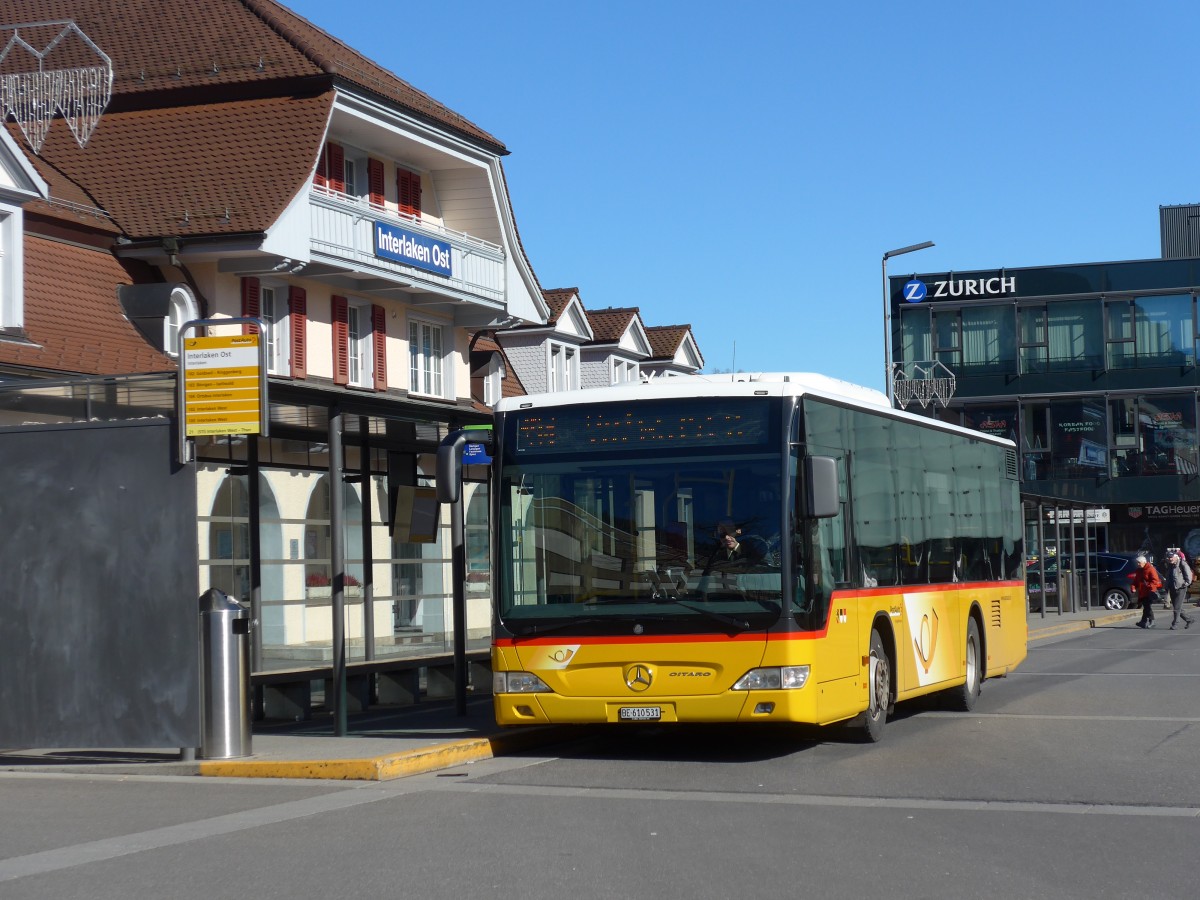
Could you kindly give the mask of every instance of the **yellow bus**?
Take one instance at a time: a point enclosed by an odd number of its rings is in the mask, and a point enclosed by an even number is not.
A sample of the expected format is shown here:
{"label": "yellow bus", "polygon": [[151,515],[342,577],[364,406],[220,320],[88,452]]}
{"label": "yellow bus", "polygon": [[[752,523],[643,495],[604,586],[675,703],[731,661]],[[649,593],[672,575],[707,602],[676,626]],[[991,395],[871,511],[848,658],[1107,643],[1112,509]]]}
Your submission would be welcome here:
{"label": "yellow bus", "polygon": [[1005,675],[1027,655],[1021,516],[1015,448],[1012,442],[892,408],[882,393],[814,374],[740,374],[660,378],[606,388],[511,398],[497,404],[495,425],[493,686],[496,719],[502,726],[642,722],[781,722],[848,725],[865,740],[878,740],[895,703],[937,692],[954,708],[971,710],[986,678]]}

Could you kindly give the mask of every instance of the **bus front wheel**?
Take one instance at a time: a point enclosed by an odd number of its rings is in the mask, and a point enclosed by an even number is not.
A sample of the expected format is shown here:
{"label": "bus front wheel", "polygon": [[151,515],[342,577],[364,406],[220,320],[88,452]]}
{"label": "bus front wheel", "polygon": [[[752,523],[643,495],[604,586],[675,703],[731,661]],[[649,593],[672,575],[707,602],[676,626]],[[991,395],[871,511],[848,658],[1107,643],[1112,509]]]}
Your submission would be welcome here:
{"label": "bus front wheel", "polygon": [[964,650],[965,666],[965,683],[947,691],[946,698],[951,709],[968,713],[973,709],[980,694],[983,668],[983,661],[979,630],[976,620],[972,617],[968,619],[966,643]]}
{"label": "bus front wheel", "polygon": [[869,706],[860,719],[861,726],[860,737],[867,742],[878,742],[882,737],[891,700],[891,685],[890,662],[878,629],[873,629],[871,634],[868,678],[869,676]]}

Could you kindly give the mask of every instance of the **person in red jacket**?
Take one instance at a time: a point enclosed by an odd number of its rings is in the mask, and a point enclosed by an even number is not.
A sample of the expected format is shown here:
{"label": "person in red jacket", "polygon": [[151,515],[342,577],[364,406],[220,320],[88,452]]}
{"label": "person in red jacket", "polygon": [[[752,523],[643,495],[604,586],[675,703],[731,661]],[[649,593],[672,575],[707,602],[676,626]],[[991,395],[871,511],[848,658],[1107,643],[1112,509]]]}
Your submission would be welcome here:
{"label": "person in red jacket", "polygon": [[1133,586],[1142,605],[1142,616],[1136,626],[1143,628],[1154,628],[1154,623],[1153,603],[1157,598],[1157,592],[1162,588],[1162,581],[1155,567],[1150,563],[1145,555],[1139,554],[1135,561],[1138,568],[1130,577]]}

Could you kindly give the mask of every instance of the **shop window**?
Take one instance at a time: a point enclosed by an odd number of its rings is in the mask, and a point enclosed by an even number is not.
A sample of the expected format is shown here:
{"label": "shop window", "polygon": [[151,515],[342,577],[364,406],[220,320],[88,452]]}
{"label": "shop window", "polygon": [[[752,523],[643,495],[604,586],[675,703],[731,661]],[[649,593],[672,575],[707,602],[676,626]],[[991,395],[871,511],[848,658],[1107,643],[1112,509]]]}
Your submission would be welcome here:
{"label": "shop window", "polygon": [[963,424],[967,427],[997,437],[1017,442],[1017,407],[1013,406],[993,406],[967,407],[963,409]]}
{"label": "shop window", "polygon": [[1050,403],[1051,430],[1050,434],[1051,478],[1093,478],[1108,471],[1106,406],[1101,398],[1054,401]]}
{"label": "shop window", "polygon": [[1044,480],[1049,477],[1049,405],[1045,403],[1031,403],[1021,406],[1020,446],[1022,455],[1022,480],[1026,482]]}
{"label": "shop window", "polygon": [[1141,432],[1141,473],[1149,475],[1195,475],[1197,471],[1197,452],[1195,398],[1189,394],[1181,395],[1142,397],[1138,404],[1138,419]]}
{"label": "shop window", "polygon": [[1140,458],[1136,398],[1116,398],[1109,401],[1110,442],[1111,451],[1110,473],[1114,478],[1140,474]]}

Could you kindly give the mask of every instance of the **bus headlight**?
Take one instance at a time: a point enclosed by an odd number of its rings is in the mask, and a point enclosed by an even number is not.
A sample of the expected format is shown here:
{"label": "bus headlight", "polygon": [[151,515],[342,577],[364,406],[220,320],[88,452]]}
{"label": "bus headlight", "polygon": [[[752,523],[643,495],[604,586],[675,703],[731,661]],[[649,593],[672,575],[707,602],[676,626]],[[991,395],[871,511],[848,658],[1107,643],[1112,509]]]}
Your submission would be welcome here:
{"label": "bus headlight", "polygon": [[744,675],[732,686],[732,690],[748,691],[757,690],[799,689],[804,687],[809,677],[810,669],[809,665],[797,666],[759,668],[751,670]]}
{"label": "bus headlight", "polygon": [[537,676],[531,673],[519,671],[508,672],[498,671],[493,673],[493,692],[497,694],[547,692],[551,690],[549,686]]}

